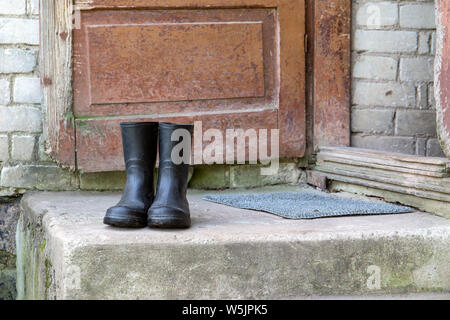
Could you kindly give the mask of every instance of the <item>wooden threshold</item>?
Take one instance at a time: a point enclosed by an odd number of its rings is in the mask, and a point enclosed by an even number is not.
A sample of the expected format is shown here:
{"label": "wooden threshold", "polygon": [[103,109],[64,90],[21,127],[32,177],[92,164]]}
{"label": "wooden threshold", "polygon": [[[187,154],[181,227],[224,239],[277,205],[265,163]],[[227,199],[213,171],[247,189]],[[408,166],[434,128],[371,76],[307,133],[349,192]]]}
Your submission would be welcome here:
{"label": "wooden threshold", "polygon": [[[386,197],[388,201],[393,201],[425,209],[420,204],[440,202],[438,206],[426,205],[426,211],[450,217],[450,160],[446,158],[436,158],[415,156],[348,147],[322,147],[317,155],[317,160],[312,174],[318,182],[317,176],[322,176],[329,181],[328,186],[332,186],[334,181],[339,182],[339,189],[343,190],[345,185],[361,186],[366,188],[358,188],[359,192],[375,195],[371,190],[379,190],[401,195],[407,195],[407,197]],[[356,188],[347,188],[348,192]],[[383,193],[377,192],[377,196]]]}

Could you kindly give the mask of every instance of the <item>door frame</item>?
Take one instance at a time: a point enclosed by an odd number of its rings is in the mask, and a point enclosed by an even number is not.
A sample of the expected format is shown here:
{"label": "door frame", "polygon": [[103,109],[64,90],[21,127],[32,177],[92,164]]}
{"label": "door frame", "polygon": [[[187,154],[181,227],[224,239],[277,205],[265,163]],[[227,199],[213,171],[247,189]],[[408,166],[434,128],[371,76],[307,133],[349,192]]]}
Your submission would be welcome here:
{"label": "door frame", "polygon": [[439,140],[442,148],[445,155],[450,158],[450,108],[447,103],[450,99],[450,52],[450,2],[442,0],[436,0],[436,19],[437,31],[435,73],[434,85],[435,91],[437,122],[437,131]]}
{"label": "door frame", "polygon": [[306,68],[307,72],[307,149],[306,154],[310,156],[318,151],[320,146],[350,146],[351,132],[350,126],[351,110],[351,45],[352,23],[352,0],[335,0],[331,1],[321,0],[307,0],[307,23],[306,27],[307,35],[307,63]]}

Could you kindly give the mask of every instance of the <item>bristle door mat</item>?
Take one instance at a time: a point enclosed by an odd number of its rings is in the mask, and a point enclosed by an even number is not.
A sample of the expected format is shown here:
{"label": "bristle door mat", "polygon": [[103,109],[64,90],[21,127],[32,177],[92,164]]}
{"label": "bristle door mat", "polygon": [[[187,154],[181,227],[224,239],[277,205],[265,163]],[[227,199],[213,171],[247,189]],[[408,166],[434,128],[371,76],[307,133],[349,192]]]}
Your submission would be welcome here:
{"label": "bristle door mat", "polygon": [[241,194],[207,195],[203,197],[204,200],[237,208],[261,211],[271,213],[289,219],[310,219],[326,217],[357,215],[367,215],[388,214],[407,213],[415,210],[409,207],[383,203],[379,203],[347,199],[339,198],[335,196],[323,194],[318,194],[307,192],[285,192],[283,193]]}

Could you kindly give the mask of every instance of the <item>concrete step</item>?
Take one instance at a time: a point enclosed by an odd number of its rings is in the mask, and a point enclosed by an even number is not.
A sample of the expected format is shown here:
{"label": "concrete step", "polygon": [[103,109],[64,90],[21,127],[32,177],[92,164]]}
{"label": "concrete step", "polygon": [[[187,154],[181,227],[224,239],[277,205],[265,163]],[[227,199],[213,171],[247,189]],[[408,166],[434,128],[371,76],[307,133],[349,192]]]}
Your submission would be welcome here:
{"label": "concrete step", "polygon": [[[22,211],[17,234],[18,258],[18,296],[22,299],[291,299],[322,296],[385,297],[396,295],[431,293],[446,297],[450,291],[450,220],[420,212],[378,216],[357,216],[308,220],[286,220],[270,214],[232,208],[200,200],[204,192],[192,191],[189,196],[194,226],[189,230],[175,231],[146,229],[134,230],[115,229],[101,224],[106,209],[118,201],[120,194],[84,192],[34,192],[25,195],[22,201]],[[259,188],[248,192],[290,191],[303,189],[299,187]]]}

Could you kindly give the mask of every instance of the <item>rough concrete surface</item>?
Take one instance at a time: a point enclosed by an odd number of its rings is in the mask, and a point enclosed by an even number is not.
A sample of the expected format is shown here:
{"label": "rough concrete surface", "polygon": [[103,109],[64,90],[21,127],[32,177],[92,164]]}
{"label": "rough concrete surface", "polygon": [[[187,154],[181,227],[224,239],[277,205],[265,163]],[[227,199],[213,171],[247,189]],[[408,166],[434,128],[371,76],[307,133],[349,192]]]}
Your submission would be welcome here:
{"label": "rough concrete surface", "polygon": [[0,250],[4,250],[8,252],[13,254],[16,252],[15,241],[15,236],[20,209],[19,206],[20,198],[10,199],[4,199],[0,198]]}
{"label": "rough concrete surface", "polygon": [[15,251],[16,253],[15,238],[16,228],[19,215],[19,199],[14,199],[0,198],[0,300],[13,300],[16,296],[16,268],[15,261],[16,263]]}
{"label": "rough concrete surface", "polygon": [[[120,194],[84,192],[66,192],[62,193],[34,192],[25,195],[22,202],[23,213],[18,227],[18,294],[21,299],[278,299],[324,296],[356,296],[423,293],[436,293],[445,296],[450,292],[450,254],[449,250],[450,220],[419,212],[379,216],[358,216],[307,220],[288,220],[269,214],[228,207],[200,200],[205,192],[193,191],[189,194],[193,224],[192,229],[177,231],[142,229],[136,230],[115,229],[101,224],[106,209],[118,201]],[[265,187],[252,192],[302,190],[298,187]],[[344,197],[356,198],[345,193]]]}

